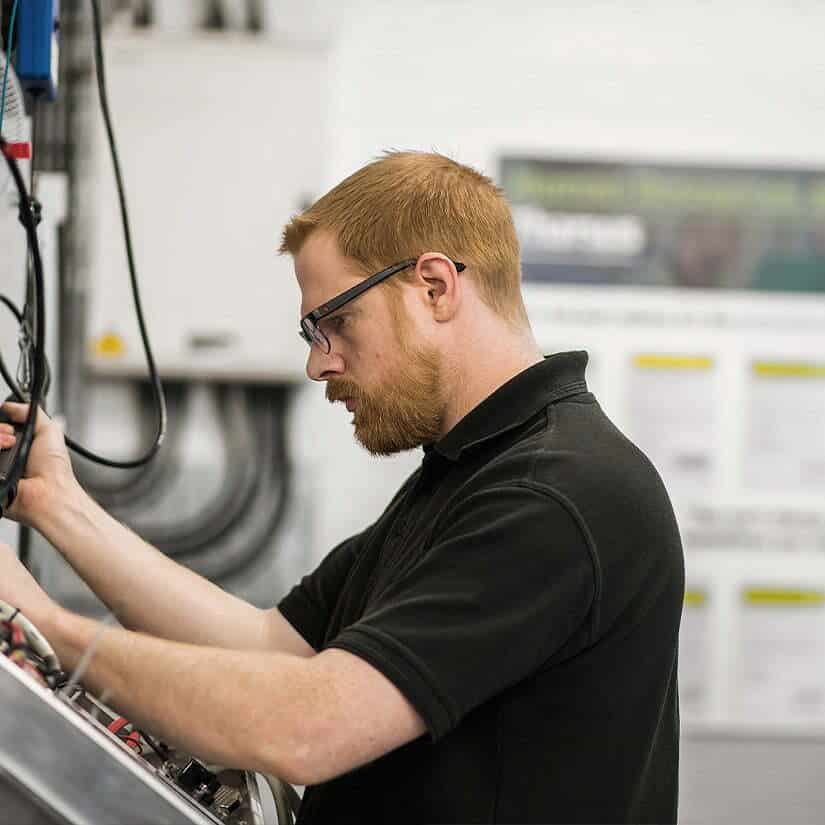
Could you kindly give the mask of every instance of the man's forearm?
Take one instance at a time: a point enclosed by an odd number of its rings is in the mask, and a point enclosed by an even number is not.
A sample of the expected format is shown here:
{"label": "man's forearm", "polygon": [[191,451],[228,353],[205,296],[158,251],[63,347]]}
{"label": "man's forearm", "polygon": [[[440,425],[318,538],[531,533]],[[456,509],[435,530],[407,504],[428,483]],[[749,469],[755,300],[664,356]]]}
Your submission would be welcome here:
{"label": "man's forearm", "polygon": [[91,644],[96,645],[81,681],[94,692],[107,691],[107,702],[133,723],[186,752],[217,764],[275,774],[290,781],[303,782],[298,760],[304,748],[302,723],[319,691],[318,679],[313,676],[311,660],[274,652],[240,651],[194,646],[155,638],[113,627],[100,628],[100,624],[57,607],[48,617],[38,617],[64,668],[71,671]]}
{"label": "man's forearm", "polygon": [[263,649],[270,645],[264,612],[222,590],[210,582],[168,558],[109,515],[78,487],[48,509],[49,515],[36,527],[62,554],[76,571],[125,627],[176,641],[220,647]]}

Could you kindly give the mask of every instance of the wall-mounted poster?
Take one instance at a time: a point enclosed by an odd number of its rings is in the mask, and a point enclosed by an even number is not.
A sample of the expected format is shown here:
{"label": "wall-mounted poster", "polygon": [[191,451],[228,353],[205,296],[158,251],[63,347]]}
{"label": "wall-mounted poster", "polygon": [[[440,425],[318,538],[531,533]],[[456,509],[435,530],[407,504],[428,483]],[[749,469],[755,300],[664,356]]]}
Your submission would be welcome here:
{"label": "wall-mounted poster", "polygon": [[742,713],[747,717],[756,718],[803,719],[825,719],[825,593],[818,589],[807,587],[782,587],[773,584],[745,587],[742,592],[739,686]]}
{"label": "wall-mounted poster", "polygon": [[500,181],[514,208],[514,216],[522,245],[524,278],[528,281],[801,292],[825,292],[825,173],[814,171],[557,160],[503,156],[500,165]]}
{"label": "wall-mounted poster", "polygon": [[796,489],[800,491],[825,488],[825,364],[821,363],[763,360],[752,363],[748,409],[748,433],[744,467],[746,484],[756,489]]}
{"label": "wall-mounted poster", "polygon": [[644,450],[667,480],[672,493],[682,495],[699,493],[710,488],[714,481],[716,458],[714,451],[718,399],[713,386],[713,358],[701,355],[643,353],[634,355],[628,385],[631,436]]}

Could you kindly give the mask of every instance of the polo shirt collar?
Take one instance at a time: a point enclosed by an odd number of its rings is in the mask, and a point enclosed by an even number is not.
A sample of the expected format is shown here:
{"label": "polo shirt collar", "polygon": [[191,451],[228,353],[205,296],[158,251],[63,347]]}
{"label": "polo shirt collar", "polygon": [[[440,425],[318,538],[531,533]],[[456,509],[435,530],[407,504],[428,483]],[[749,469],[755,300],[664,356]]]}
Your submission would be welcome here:
{"label": "polo shirt collar", "polygon": [[452,461],[458,460],[464,450],[477,445],[524,423],[540,409],[563,398],[587,391],[584,373],[588,360],[588,354],[582,350],[545,356],[544,360],[522,371],[496,390],[470,411],[440,440],[424,447],[425,453],[434,451]]}

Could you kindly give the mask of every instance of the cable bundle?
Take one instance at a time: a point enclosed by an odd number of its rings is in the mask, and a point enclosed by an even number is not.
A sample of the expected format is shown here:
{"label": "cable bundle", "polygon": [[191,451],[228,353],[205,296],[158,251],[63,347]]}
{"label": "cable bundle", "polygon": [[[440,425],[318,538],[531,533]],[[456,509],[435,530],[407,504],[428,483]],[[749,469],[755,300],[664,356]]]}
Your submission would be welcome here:
{"label": "cable bundle", "polygon": [[51,646],[37,629],[19,610],[6,602],[0,601],[0,655],[4,655],[46,687],[54,689],[60,682],[64,676],[59,660]]}

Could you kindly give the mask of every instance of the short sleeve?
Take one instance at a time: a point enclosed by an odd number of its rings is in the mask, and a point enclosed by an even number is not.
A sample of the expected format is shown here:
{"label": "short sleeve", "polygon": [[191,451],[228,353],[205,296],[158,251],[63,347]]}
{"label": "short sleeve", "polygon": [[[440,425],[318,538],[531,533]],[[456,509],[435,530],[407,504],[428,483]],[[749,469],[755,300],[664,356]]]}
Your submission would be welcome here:
{"label": "short sleeve", "polygon": [[434,740],[442,737],[475,707],[533,673],[587,621],[597,588],[593,556],[577,515],[550,490],[514,483],[476,493],[444,512],[431,547],[410,570],[383,591],[360,620],[345,629],[327,646],[341,648],[365,659],[391,680],[421,714]]}
{"label": "short sleeve", "polygon": [[334,548],[314,571],[302,579],[278,604],[278,609],[302,637],[317,651],[323,644],[331,616],[350,570],[357,556],[365,533],[361,533],[346,540]]}

